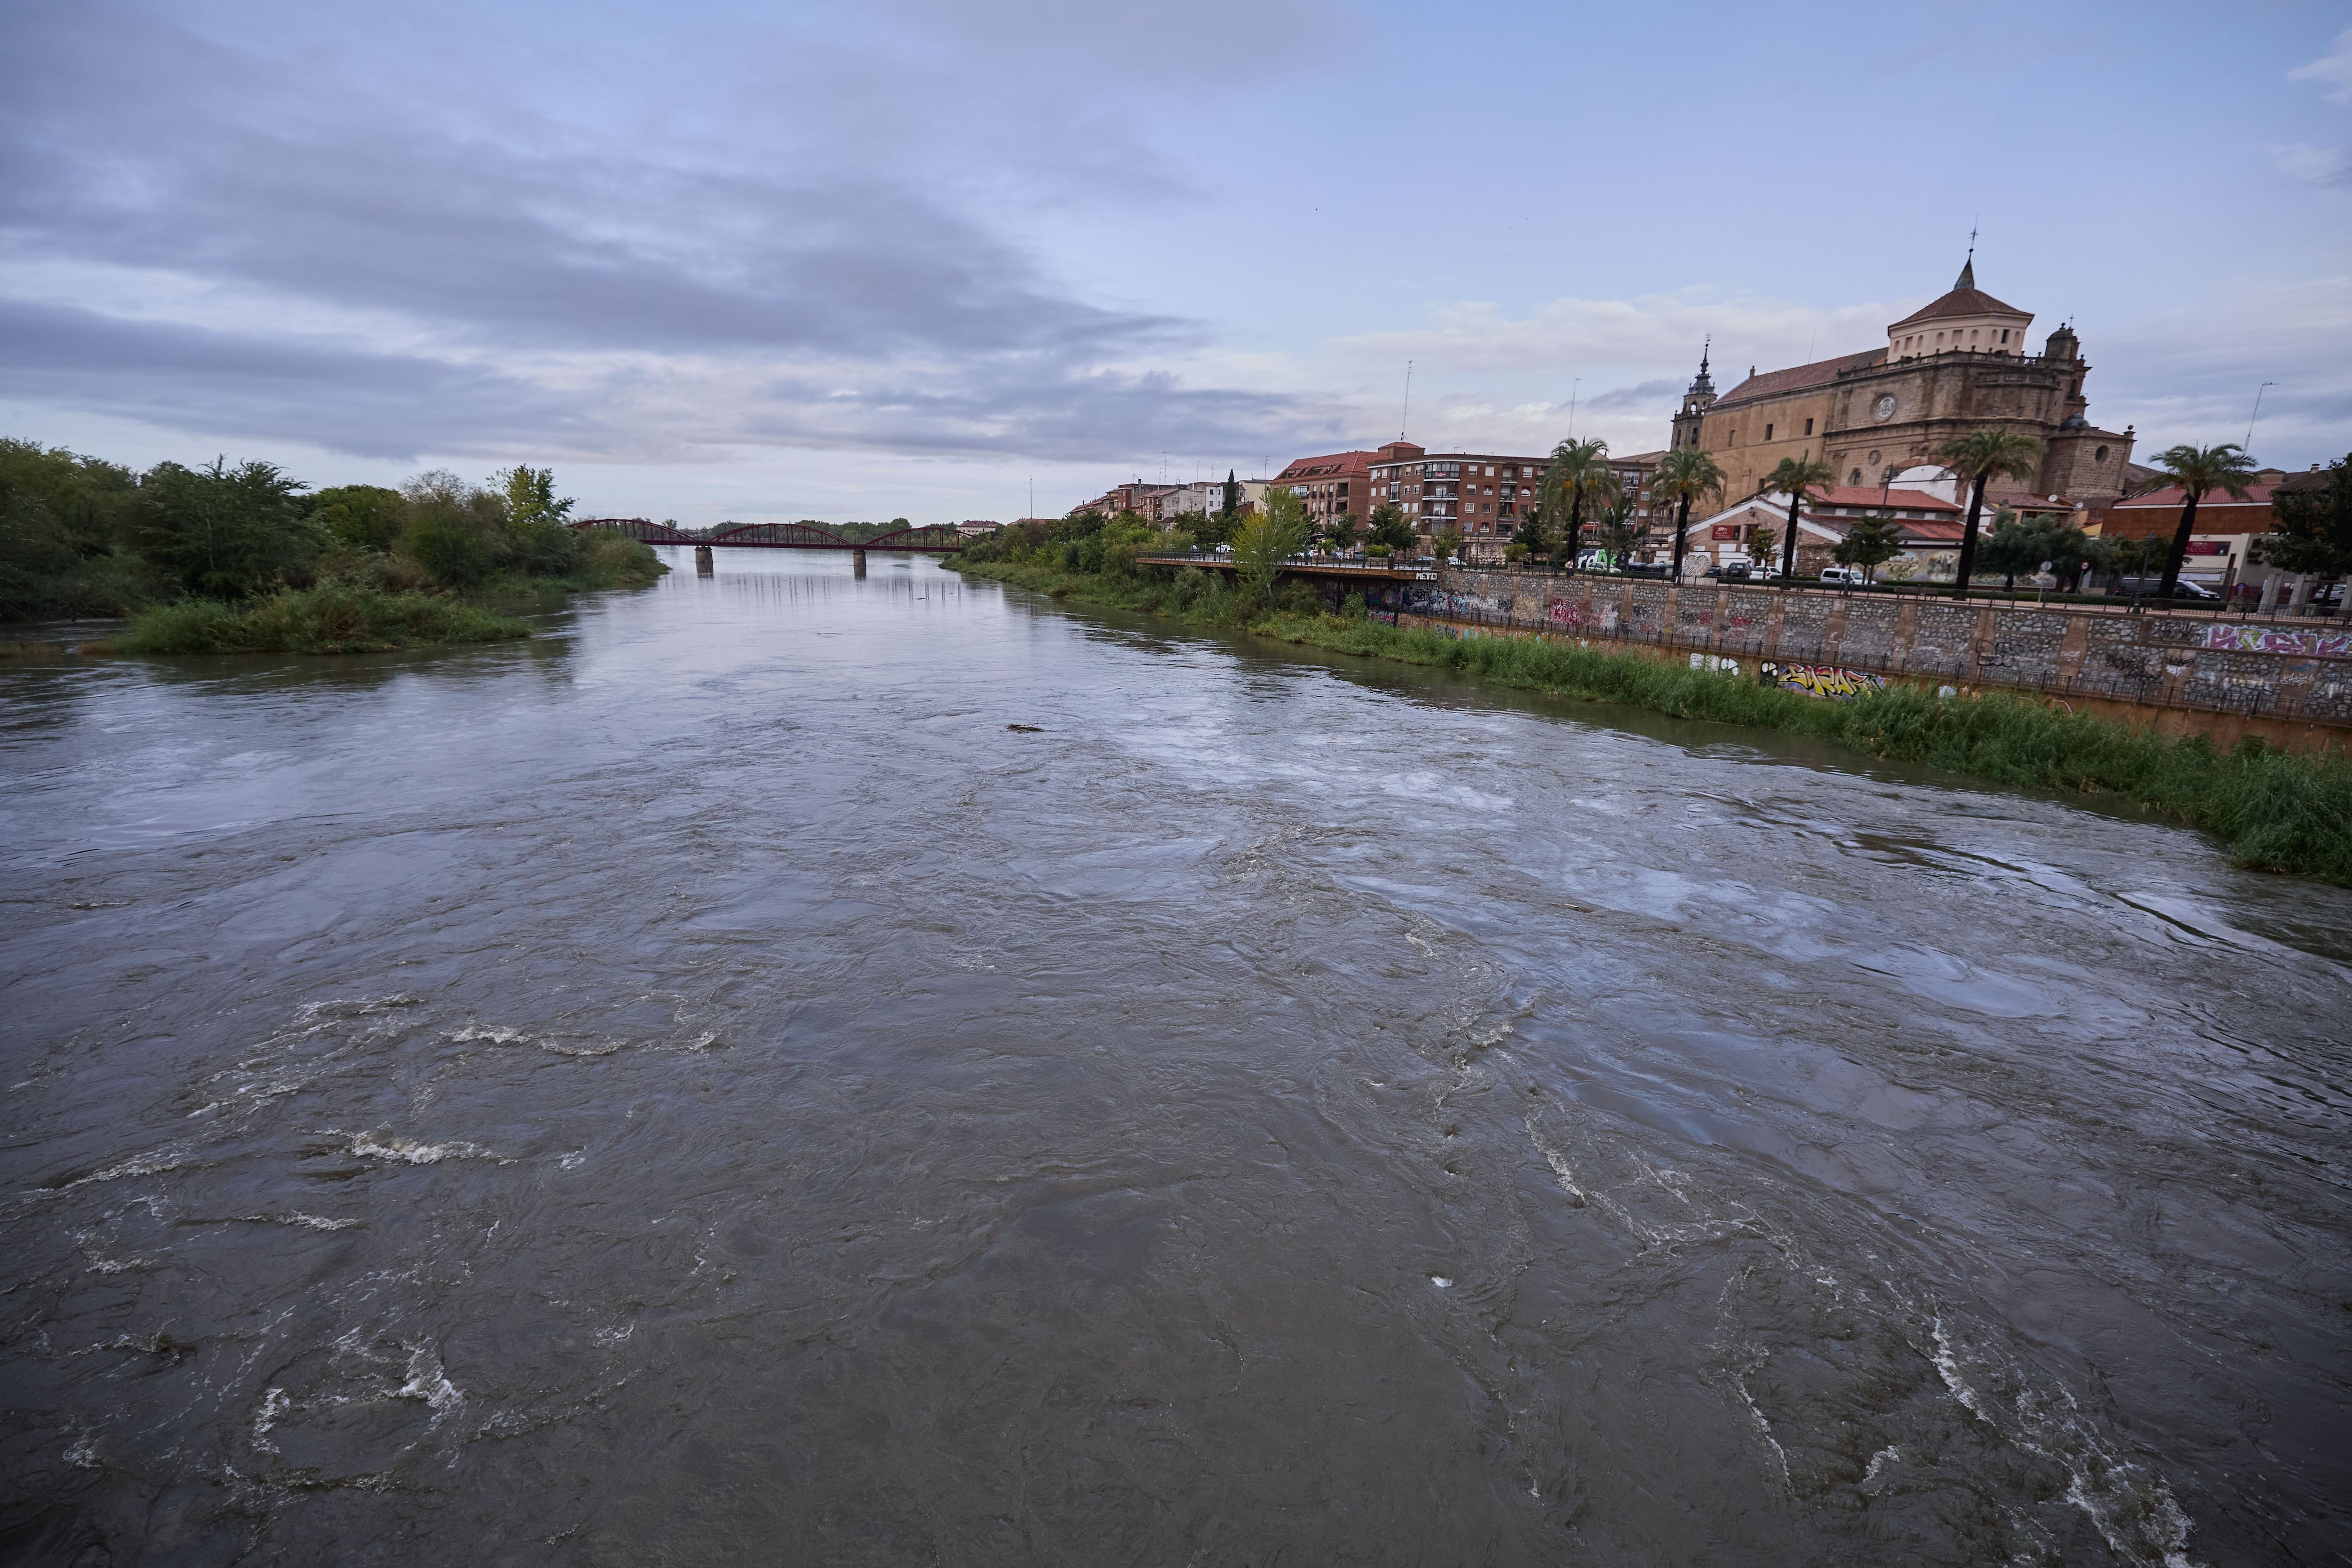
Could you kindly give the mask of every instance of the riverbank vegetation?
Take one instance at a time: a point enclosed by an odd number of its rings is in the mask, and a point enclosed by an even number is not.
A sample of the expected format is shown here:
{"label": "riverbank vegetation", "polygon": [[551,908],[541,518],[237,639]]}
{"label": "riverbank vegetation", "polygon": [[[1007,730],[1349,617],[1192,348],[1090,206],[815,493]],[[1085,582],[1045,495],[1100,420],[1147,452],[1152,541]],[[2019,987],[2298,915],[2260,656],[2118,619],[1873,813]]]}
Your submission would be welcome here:
{"label": "riverbank vegetation", "polygon": [[1199,626],[1244,631],[1342,653],[1451,669],[1505,685],[1638,706],[1678,717],[1756,726],[1818,737],[1874,757],[1928,765],[1999,785],[2119,797],[2215,833],[2246,867],[2294,873],[2352,887],[2352,764],[2343,753],[2290,754],[2252,739],[2226,751],[2200,737],[2164,739],[2148,730],[2004,694],[1948,699],[1906,684],[1847,702],[1823,700],[1740,678],[1563,642],[1494,636],[1459,637],[1372,621],[1352,599],[1347,613],[1332,614],[1299,584],[1257,594],[1203,570],[1138,567],[1136,542],[1114,524],[1073,522],[1038,528],[1039,538],[998,538],[946,564],[969,574],[1104,606],[1180,617]]}
{"label": "riverbank vegetation", "polygon": [[528,627],[503,611],[563,592],[645,586],[667,570],[650,548],[614,533],[583,532],[565,526],[572,502],[555,497],[551,471],[518,466],[477,487],[443,470],[418,476],[399,489],[351,485],[314,491],[266,461],[192,468],[166,461],[142,474],[106,461],[20,441],[0,440],[0,621],[53,616],[134,618],[110,647],[126,653],[281,652],[335,653],[522,637]]}

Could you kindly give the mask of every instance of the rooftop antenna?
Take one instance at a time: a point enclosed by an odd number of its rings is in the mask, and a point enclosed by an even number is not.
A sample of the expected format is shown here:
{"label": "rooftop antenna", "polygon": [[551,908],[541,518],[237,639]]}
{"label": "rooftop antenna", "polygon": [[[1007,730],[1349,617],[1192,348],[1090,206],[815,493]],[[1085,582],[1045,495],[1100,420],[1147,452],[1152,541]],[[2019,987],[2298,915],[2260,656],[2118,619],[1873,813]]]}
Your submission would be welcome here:
{"label": "rooftop antenna", "polygon": [[1401,421],[1399,442],[1404,441],[1409,428],[1410,399],[1410,391],[1412,373],[1412,361],[1408,359],[1404,384],[1403,415]]}
{"label": "rooftop antenna", "polygon": [[1571,406],[1568,430],[1569,438],[1572,441],[1574,437],[1574,426],[1578,396],[1578,390],[1580,386],[1580,377],[1572,378],[1571,393]]}
{"label": "rooftop antenna", "polygon": [[2247,434],[2242,451],[2250,452],[2252,434],[2263,398],[2263,392],[2267,387],[2277,383],[2273,381],[2262,382],[2259,387],[2252,414],[2250,419]]}
{"label": "rooftop antenna", "polygon": [[1034,473],[1028,478],[1028,510],[1026,516],[1034,517],[1035,514],[1034,493]]}

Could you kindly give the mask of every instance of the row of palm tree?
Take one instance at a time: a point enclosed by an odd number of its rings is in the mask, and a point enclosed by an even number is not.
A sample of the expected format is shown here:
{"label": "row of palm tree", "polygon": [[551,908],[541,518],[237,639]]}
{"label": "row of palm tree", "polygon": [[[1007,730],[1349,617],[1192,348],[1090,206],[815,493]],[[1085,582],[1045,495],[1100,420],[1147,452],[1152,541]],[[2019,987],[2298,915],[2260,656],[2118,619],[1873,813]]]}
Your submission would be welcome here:
{"label": "row of palm tree", "polygon": [[[2045,452],[2043,442],[2011,431],[1988,426],[1944,442],[1933,456],[1969,485],[1969,498],[1955,580],[1956,592],[1966,593],[1977,564],[1985,497],[1990,483],[1996,476],[2028,481],[2039,475]],[[2218,491],[2243,500],[2254,473],[2252,458],[2235,443],[2211,446],[2175,445],[2156,457],[2157,484],[2179,487],[2185,497],[2157,596],[2170,598],[2178,582],[2200,500]],[[1547,516],[1566,517],[1565,559],[1576,560],[1589,503],[1596,515],[1624,501],[1603,441],[1570,439],[1557,444],[1541,490],[1541,504]],[[1681,581],[1692,506],[1724,497],[1727,477],[1709,453],[1679,446],[1663,456],[1650,484],[1653,500],[1675,507],[1671,580]],[[1832,486],[1836,475],[1825,461],[1807,454],[1782,459],[1764,480],[1761,490],[1786,494],[1790,499],[1781,550],[1780,575],[1783,582],[1792,578],[1802,508],[1812,494]]]}

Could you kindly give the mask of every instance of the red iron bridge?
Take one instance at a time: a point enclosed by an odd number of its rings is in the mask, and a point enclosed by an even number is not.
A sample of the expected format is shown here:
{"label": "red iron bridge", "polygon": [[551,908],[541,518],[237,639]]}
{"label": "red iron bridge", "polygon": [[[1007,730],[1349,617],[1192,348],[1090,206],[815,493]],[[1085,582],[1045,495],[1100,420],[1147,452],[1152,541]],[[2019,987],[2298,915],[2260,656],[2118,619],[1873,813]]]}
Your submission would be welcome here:
{"label": "red iron bridge", "polygon": [[732,525],[709,532],[690,531],[641,518],[590,518],[572,521],[569,526],[579,530],[603,529],[619,532],[647,544],[703,548],[719,547],[847,550],[857,552],[884,551],[942,554],[961,552],[965,539],[951,524],[901,528],[861,541],[843,538],[819,527],[803,523],[762,523]]}

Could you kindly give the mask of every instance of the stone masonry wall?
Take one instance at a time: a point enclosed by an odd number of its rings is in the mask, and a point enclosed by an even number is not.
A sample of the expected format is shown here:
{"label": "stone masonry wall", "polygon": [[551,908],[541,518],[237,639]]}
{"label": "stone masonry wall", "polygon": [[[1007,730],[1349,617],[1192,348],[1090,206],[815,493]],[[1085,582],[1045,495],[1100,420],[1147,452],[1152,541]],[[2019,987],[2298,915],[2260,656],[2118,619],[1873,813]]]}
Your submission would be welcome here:
{"label": "stone masonry wall", "polygon": [[1920,596],[1668,585],[1653,580],[1448,570],[1434,583],[1402,586],[1374,594],[1381,609],[1582,640],[1619,640],[1953,682],[2006,685],[2156,706],[2271,715],[2352,727],[2352,634],[2330,621],[2225,622],[2197,615],[1958,602]]}

